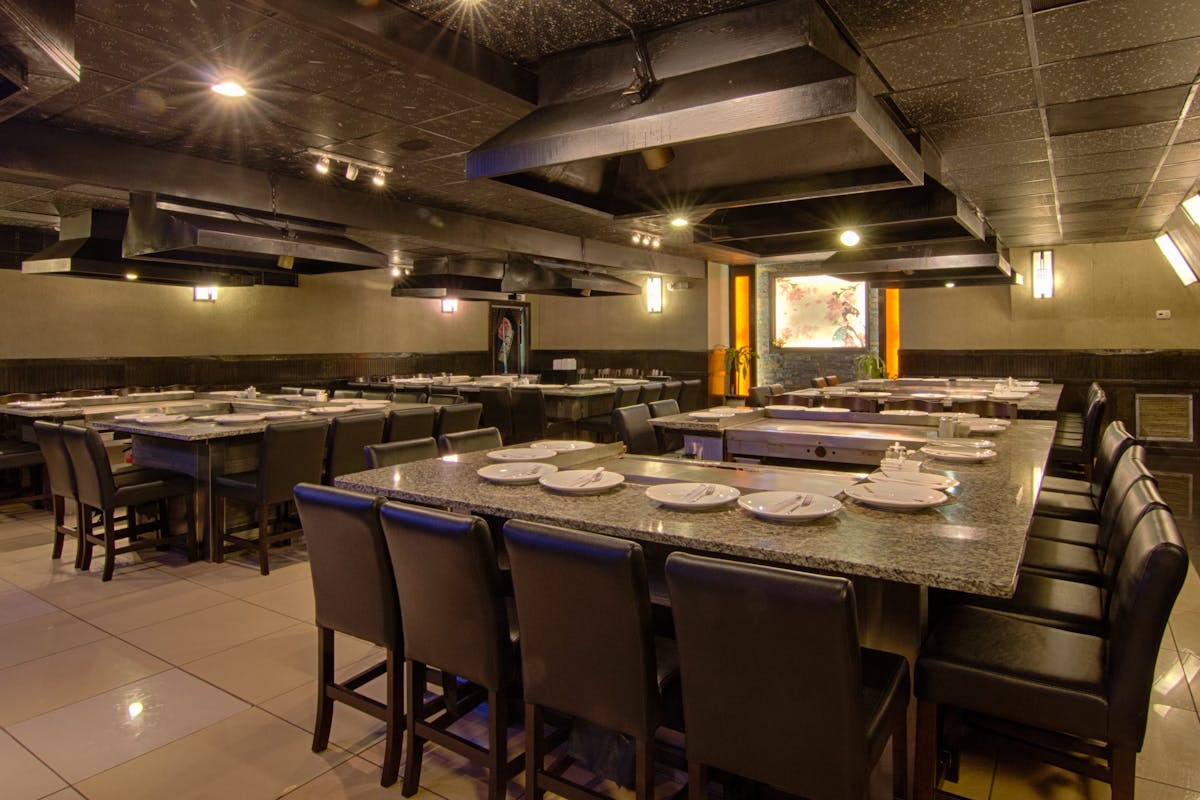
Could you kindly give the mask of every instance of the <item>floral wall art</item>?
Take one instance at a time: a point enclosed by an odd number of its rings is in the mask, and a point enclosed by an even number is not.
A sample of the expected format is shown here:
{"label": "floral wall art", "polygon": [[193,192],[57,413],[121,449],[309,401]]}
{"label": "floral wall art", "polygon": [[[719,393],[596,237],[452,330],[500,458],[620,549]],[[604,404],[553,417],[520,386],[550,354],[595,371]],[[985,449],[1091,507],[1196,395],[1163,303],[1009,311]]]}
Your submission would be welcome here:
{"label": "floral wall art", "polygon": [[827,276],[775,276],[773,289],[772,342],[778,348],[865,348],[867,344],[867,290],[864,282],[850,282]]}

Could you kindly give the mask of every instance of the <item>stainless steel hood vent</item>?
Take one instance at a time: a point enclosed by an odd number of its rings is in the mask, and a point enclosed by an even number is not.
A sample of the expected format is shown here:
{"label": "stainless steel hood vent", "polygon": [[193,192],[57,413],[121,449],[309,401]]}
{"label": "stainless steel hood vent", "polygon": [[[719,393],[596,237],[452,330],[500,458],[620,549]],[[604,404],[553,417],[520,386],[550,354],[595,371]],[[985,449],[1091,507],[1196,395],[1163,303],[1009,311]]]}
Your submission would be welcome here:
{"label": "stainless steel hood vent", "polygon": [[958,286],[1000,284],[1012,284],[1013,278],[1007,250],[992,236],[982,241],[961,241],[839,252],[824,261],[804,265],[791,274],[811,274],[828,275],[852,281],[868,281],[873,288],[907,288],[940,287],[951,281]]}
{"label": "stainless steel hood vent", "polygon": [[643,103],[624,95],[634,58],[634,44],[625,40],[549,57],[539,62],[539,107],[467,155],[467,178],[492,178],[598,214],[630,218],[917,185],[923,176],[921,156],[855,75],[859,59],[814,0],[777,0],[664,28],[644,36],[657,82]]}
{"label": "stainless steel hood vent", "polygon": [[5,120],[79,83],[81,75],[80,65],[74,56],[75,0],[0,0],[0,121]]}
{"label": "stainless steel hood vent", "polygon": [[430,298],[455,297],[465,300],[505,299],[514,294],[536,294],[581,297],[592,297],[640,294],[640,287],[578,262],[568,262],[538,258],[513,252],[502,259],[486,259],[466,257],[446,257],[415,260],[411,274],[395,281],[392,296]]}
{"label": "stainless steel hood vent", "polygon": [[127,213],[118,211],[88,210],[61,218],[60,241],[24,260],[21,268],[23,273],[61,275],[89,278],[182,286],[249,286],[259,284],[282,286],[298,286],[298,276],[283,270],[269,273],[212,268],[204,265],[189,265],[146,262],[122,258],[122,238],[126,228]]}
{"label": "stainless steel hood vent", "polygon": [[365,269],[381,269],[387,266],[387,256],[346,237],[342,227],[323,227],[291,221],[260,221],[259,215],[230,211],[214,213],[200,208],[191,209],[160,200],[154,193],[133,192],[130,196],[130,214],[123,241],[123,254],[129,258],[258,270],[267,273],[283,269],[305,275]]}

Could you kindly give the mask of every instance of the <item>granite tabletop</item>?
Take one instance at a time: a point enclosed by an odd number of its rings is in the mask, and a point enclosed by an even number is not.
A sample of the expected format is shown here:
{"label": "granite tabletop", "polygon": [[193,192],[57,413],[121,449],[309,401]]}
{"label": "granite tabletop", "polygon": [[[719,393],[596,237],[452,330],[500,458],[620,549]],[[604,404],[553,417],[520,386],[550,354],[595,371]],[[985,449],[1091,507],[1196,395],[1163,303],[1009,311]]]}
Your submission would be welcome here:
{"label": "granite tabletop", "polygon": [[[626,483],[602,495],[565,497],[534,485],[494,485],[481,480],[475,472],[489,460],[480,452],[339,476],[335,485],[399,500],[500,517],[528,519],[668,546],[851,575],[994,596],[1012,596],[1027,532],[1054,433],[1054,423],[1032,420],[1015,422],[1002,440],[997,458],[978,464],[926,463],[926,470],[949,475],[961,482],[946,505],[910,512],[876,510],[848,499],[836,515],[807,523],[780,523],[758,520],[732,504],[709,512],[677,511],[662,507],[645,496],[644,464],[660,459],[611,454],[596,463],[626,475]],[[713,469],[747,470],[727,482],[747,489],[785,486],[800,491],[829,490],[831,473],[855,481],[856,474],[818,470],[679,462],[671,468],[671,479],[713,481]]]}
{"label": "granite tabletop", "polygon": [[[846,391],[885,392],[896,398],[911,397],[918,393],[939,393],[947,395],[951,401],[955,396],[990,394],[996,384],[1007,379],[937,378],[918,378],[893,380],[877,379],[844,383],[836,387],[805,389],[787,393],[808,397],[842,393]],[[1018,411],[1043,414],[1056,411],[1064,385],[1053,383],[1040,383],[1036,391],[1030,392],[1025,398],[1014,401],[1017,405]],[[1016,387],[1017,391],[1024,392],[1028,389]]]}

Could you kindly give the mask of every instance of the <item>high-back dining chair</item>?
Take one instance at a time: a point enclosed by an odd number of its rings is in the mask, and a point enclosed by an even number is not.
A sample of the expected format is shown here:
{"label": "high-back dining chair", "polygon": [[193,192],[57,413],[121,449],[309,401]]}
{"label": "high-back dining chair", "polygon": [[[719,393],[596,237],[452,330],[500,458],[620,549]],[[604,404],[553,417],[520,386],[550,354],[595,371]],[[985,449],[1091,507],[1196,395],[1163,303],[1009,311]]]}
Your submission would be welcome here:
{"label": "high-back dining chair", "polygon": [[364,446],[364,458],[367,469],[373,469],[401,464],[431,458],[436,458],[441,455],[435,439],[431,437],[423,437],[410,440],[370,445]]}
{"label": "high-back dining chair", "polygon": [[438,437],[439,450],[443,456],[457,454],[496,449],[503,447],[503,443],[498,430],[492,426],[473,430],[444,434]]}
{"label": "high-back dining chair", "polygon": [[435,427],[434,435],[437,439],[443,435],[478,429],[480,422],[482,407],[481,403],[464,403],[455,405],[441,407]]}
{"label": "high-back dining chair", "polygon": [[332,485],[335,476],[361,471],[363,463],[363,448],[369,445],[381,443],[384,439],[384,430],[388,418],[382,413],[350,413],[335,417],[330,425],[323,480],[326,485]]}
{"label": "high-back dining chair", "polygon": [[413,439],[434,436],[435,428],[439,411],[442,407],[429,405],[424,407],[391,410],[388,419],[386,441],[390,442],[405,441]]}

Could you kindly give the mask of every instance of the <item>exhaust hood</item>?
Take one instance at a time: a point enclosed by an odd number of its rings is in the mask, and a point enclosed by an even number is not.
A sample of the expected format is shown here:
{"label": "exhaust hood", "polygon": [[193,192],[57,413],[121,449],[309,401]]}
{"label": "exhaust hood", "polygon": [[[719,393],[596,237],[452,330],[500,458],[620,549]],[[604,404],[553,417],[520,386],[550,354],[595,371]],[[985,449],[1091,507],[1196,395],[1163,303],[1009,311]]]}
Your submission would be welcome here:
{"label": "exhaust hood", "polygon": [[126,229],[127,214],[120,211],[87,210],[61,218],[60,241],[24,260],[21,267],[23,273],[61,275],[99,279],[131,281],[130,275],[136,275],[137,282],[181,286],[249,286],[259,284],[279,286],[298,286],[298,277],[282,269],[271,273],[212,268],[204,265],[171,264],[139,261],[122,257],[122,238]]}
{"label": "exhaust hood", "polygon": [[804,272],[834,276],[847,280],[868,281],[873,288],[917,288],[943,286],[948,281],[960,286],[971,285],[1012,284],[1013,278],[1007,250],[992,236],[982,241],[956,241],[839,252],[823,262],[815,263]]}
{"label": "exhaust hood", "polygon": [[539,107],[467,155],[467,178],[489,178],[535,192],[546,198],[603,215],[630,218],[694,212],[734,206],[919,185],[923,177],[922,157],[855,74],[860,60],[814,0],[778,0],[694,20],[647,34],[644,41],[656,78],[643,100],[627,93],[635,46],[624,40],[552,56],[539,61]]}
{"label": "exhaust hood", "polygon": [[388,264],[385,255],[348,238],[341,226],[324,226],[292,220],[264,221],[256,214],[234,210],[212,210],[162,201],[153,193],[133,192],[130,196],[129,220],[123,239],[123,254],[128,258],[256,270],[265,274],[278,271],[312,274],[368,269],[382,269]]}
{"label": "exhaust hood", "polygon": [[503,300],[515,294],[534,294],[579,297],[592,297],[641,294],[641,287],[580,263],[545,259],[513,252],[502,259],[487,259],[455,256],[415,260],[411,274],[395,281],[392,296],[430,298],[455,297],[465,300]]}

